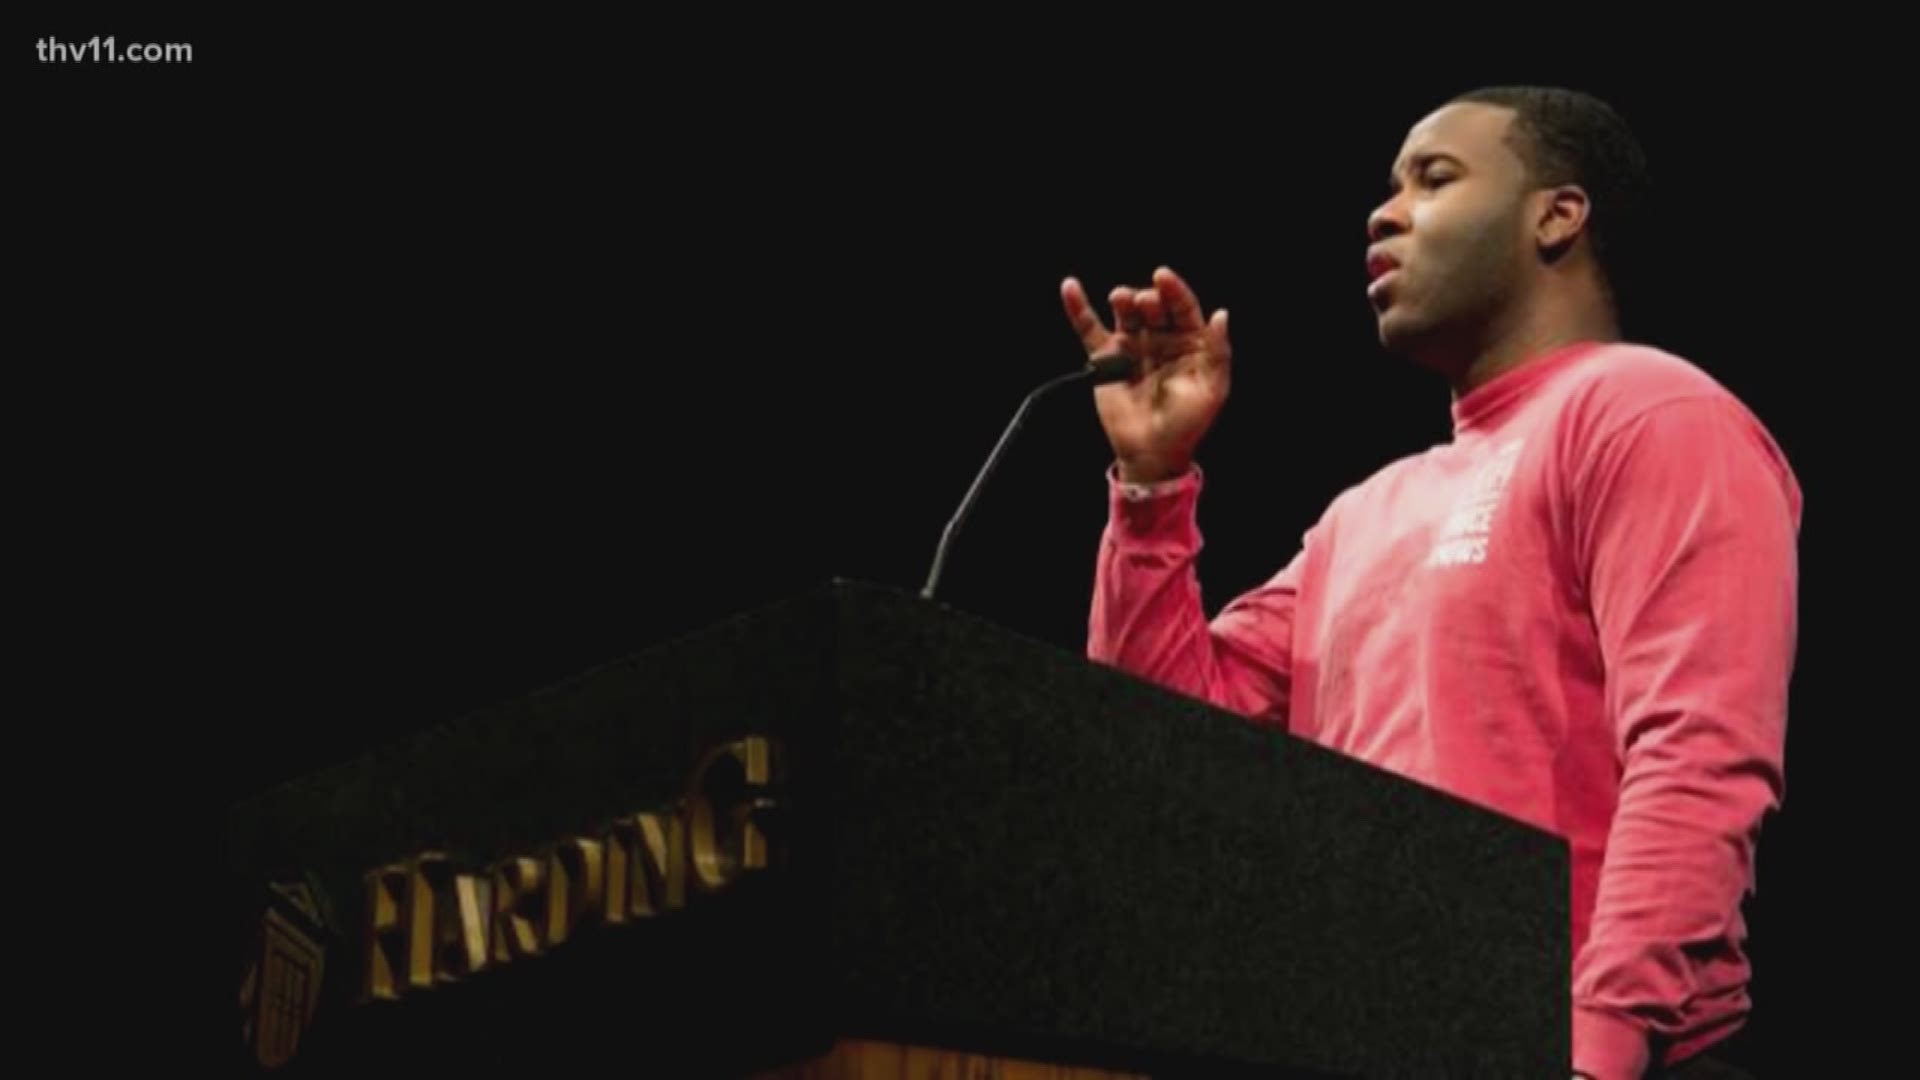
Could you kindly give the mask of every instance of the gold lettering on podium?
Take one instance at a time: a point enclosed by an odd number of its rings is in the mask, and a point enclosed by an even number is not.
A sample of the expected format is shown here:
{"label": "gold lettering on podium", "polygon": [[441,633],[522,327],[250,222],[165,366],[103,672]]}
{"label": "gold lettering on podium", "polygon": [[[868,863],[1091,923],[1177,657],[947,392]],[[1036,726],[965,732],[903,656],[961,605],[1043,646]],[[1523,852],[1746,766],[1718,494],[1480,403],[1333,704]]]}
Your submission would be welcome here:
{"label": "gold lettering on podium", "polygon": [[436,905],[436,939],[438,948],[435,973],[437,983],[454,982],[486,968],[489,962],[492,884],[489,878],[460,873],[452,875],[451,888],[440,895],[441,903]]}
{"label": "gold lettering on podium", "polygon": [[402,966],[404,929],[399,914],[406,881],[404,866],[388,866],[369,872],[364,877],[367,902],[365,979],[362,991],[364,999],[389,1000],[397,998],[400,992],[396,973]]}
{"label": "gold lettering on podium", "polygon": [[431,988],[434,974],[434,891],[425,867],[441,865],[443,857],[433,852],[370,872],[366,877],[368,898],[368,958],[362,996],[371,999],[392,999],[404,992]]}
{"label": "gold lettering on podium", "polygon": [[614,823],[610,845],[607,878],[609,893],[604,910],[622,912],[620,921],[650,917],[685,906],[687,829],[680,812],[654,813],[633,814]]}
{"label": "gold lettering on podium", "polygon": [[543,950],[541,935],[543,921],[539,908],[546,894],[543,885],[546,863],[540,859],[520,857],[508,859],[496,864],[492,871],[492,937],[491,962],[502,964],[521,958],[540,955]]}
{"label": "gold lettering on podium", "polygon": [[[767,840],[757,821],[758,812],[772,808],[772,800],[759,795],[771,779],[771,752],[767,739],[751,737],[724,745],[709,753],[696,770],[688,800],[688,822],[696,884],[704,893],[724,889],[744,871],[767,867]],[[724,812],[725,829],[721,829],[715,800],[733,794],[731,805]]]}
{"label": "gold lettering on podium", "polygon": [[543,955],[595,926],[619,926],[685,909],[691,896],[723,892],[746,874],[775,866],[778,850],[763,826],[767,815],[779,808],[772,792],[778,769],[774,744],[763,736],[749,736],[717,746],[699,761],[682,796],[666,807],[624,815],[606,824],[594,837],[566,837],[533,853],[510,856],[466,872],[441,852],[428,852],[365,873],[364,971],[361,1000],[387,1000],[461,980],[486,969]]}
{"label": "gold lettering on podium", "polygon": [[550,946],[565,943],[573,932],[598,916],[605,901],[603,881],[604,849],[599,841],[575,838],[555,845],[548,857],[546,874],[548,883],[546,943]]}

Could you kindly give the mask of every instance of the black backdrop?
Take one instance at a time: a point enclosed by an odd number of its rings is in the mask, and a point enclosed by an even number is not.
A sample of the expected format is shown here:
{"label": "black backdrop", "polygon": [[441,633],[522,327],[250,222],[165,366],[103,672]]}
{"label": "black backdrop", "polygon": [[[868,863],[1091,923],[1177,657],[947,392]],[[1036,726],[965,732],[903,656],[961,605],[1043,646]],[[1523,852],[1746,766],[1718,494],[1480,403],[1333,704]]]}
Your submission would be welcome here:
{"label": "black backdrop", "polygon": [[[219,310],[219,392],[232,402],[215,434],[192,433],[218,485],[201,550],[241,600],[223,620],[238,642],[209,664],[199,720],[167,729],[168,748],[227,800],[838,575],[916,589],[947,517],[1025,390],[1081,360],[1056,299],[1061,276],[1076,273],[1099,295],[1167,263],[1186,274],[1208,306],[1230,307],[1238,356],[1233,399],[1204,447],[1203,578],[1212,606],[1277,569],[1331,496],[1393,458],[1448,437],[1446,388],[1378,349],[1363,294],[1363,228],[1406,127],[1452,93],[1487,83],[1547,80],[1595,90],[1620,106],[1646,142],[1662,189],[1666,243],[1636,335],[1693,359],[1747,400],[1783,444],[1807,490],[1801,643],[1789,749],[1789,810],[1768,827],[1754,917],[1763,1052],[1833,1052],[1854,1008],[1838,969],[1870,951],[1828,929],[1862,914],[1835,839],[1863,810],[1836,719],[1866,714],[1840,585],[1848,442],[1815,433],[1836,423],[1832,374],[1860,358],[1834,342],[1855,312],[1836,299],[1834,240],[1873,228],[1874,206],[1841,196],[1865,165],[1846,107],[1761,63],[1711,74],[1692,63],[1368,61],[1310,74],[1300,42],[1163,78],[1111,56],[1025,55],[1018,65],[931,33],[861,49],[651,40],[634,55],[590,30],[500,28],[471,56],[446,41],[348,42],[287,72],[258,52],[206,101],[227,142],[205,196],[236,229]],[[1040,408],[955,550],[943,598],[1021,632],[1078,651],[1104,501],[1105,446],[1084,394]]]}

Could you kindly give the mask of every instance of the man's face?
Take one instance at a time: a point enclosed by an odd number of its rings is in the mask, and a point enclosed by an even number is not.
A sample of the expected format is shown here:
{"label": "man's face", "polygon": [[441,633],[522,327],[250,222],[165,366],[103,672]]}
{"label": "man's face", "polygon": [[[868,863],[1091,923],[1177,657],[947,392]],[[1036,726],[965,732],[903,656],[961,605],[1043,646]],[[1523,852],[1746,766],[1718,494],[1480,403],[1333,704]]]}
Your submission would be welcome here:
{"label": "man's face", "polygon": [[1369,217],[1368,298],[1376,312],[1381,340],[1388,349],[1421,359],[1445,357],[1448,363],[1460,362],[1452,354],[1487,338],[1488,328],[1516,301],[1535,253],[1526,217],[1526,166],[1505,139],[1514,114],[1497,106],[1463,103],[1445,106],[1411,129],[1392,171],[1392,196]]}

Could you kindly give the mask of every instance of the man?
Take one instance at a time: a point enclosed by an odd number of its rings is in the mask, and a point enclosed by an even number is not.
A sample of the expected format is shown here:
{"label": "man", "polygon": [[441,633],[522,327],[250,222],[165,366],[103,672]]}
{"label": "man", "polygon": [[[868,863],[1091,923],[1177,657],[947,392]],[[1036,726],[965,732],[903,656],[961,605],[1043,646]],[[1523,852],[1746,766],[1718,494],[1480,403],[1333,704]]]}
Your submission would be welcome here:
{"label": "man", "polygon": [[1133,379],[1096,389],[1096,408],[1115,455],[1089,625],[1090,656],[1566,836],[1572,850],[1574,1071],[1602,1080],[1709,1068],[1704,1051],[1743,1026],[1750,1007],[1742,914],[1761,818],[1782,800],[1785,711],[1796,628],[1798,484],[1774,441],[1733,396],[1684,359],[1619,340],[1620,267],[1646,174],[1638,146],[1613,109],[1579,92],[1526,88],[1481,91],[1450,102],[1411,129],[1392,171],[1392,196],[1369,217],[1368,291],[1383,346],[1443,375],[1453,387],[1453,439],[1392,464],[1335,499],[1278,574],[1207,618],[1196,578],[1197,445],[1227,396],[1231,353],[1226,312],[1206,316],[1188,285],[1164,267],[1147,287],[1113,289],[1109,331],[1075,279],[1062,283],[1063,306],[1090,354],[1124,350],[1142,359]]}

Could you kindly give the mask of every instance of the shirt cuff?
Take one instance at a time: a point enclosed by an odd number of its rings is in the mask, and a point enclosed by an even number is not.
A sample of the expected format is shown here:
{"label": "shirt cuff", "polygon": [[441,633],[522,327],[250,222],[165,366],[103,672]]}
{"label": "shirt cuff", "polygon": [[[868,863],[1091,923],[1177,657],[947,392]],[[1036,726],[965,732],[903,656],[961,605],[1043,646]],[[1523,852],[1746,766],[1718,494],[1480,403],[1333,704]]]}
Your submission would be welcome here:
{"label": "shirt cuff", "polygon": [[1199,541],[1196,519],[1196,506],[1203,479],[1200,469],[1196,464],[1179,476],[1151,484],[1129,484],[1120,479],[1117,464],[1108,468],[1110,526],[1113,536],[1121,542],[1168,543],[1197,546]]}
{"label": "shirt cuff", "polygon": [[1592,1077],[1596,1080],[1640,1080],[1651,1063],[1647,1035],[1639,1026],[1612,1013],[1575,1007],[1573,1019],[1573,1050],[1575,1071]]}

